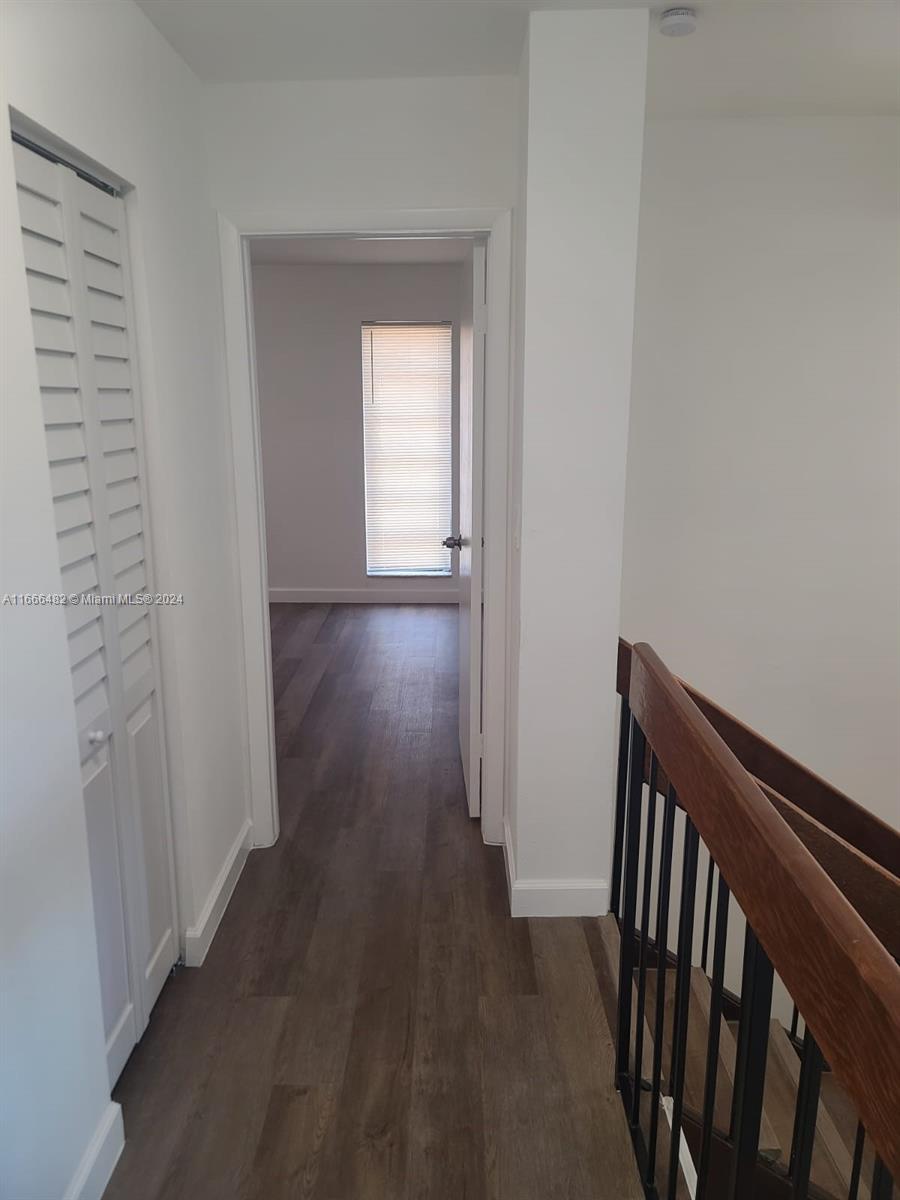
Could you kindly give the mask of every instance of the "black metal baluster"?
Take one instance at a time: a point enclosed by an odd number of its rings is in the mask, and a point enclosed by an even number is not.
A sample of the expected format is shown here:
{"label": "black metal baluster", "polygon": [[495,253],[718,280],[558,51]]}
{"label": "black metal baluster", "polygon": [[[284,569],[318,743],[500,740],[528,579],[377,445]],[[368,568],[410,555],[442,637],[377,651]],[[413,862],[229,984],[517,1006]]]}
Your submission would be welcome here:
{"label": "black metal baluster", "polygon": [[889,1171],[880,1158],[876,1157],[873,1170],[871,1190],[871,1200],[891,1200],[893,1193],[893,1181]]}
{"label": "black metal baluster", "polygon": [[621,699],[618,761],[611,883],[610,908],[615,917],[620,917],[621,877],[622,873],[627,786],[628,756],[631,721],[630,707],[624,695]]}
{"label": "black metal baluster", "polygon": [[848,1194],[848,1200],[857,1200],[862,1164],[865,1139],[865,1129],[862,1122],[858,1122],[855,1141],[850,1183]]}
{"label": "black metal baluster", "polygon": [[624,890],[620,928],[620,947],[616,1075],[619,1088],[628,1077],[634,958],[634,945],[638,862],[639,858],[644,759],[646,741],[643,733],[636,721],[632,719],[631,749],[628,779],[628,796],[624,854],[625,860]]}
{"label": "black metal baluster", "polygon": [[701,949],[701,967],[703,971],[707,971],[708,952],[713,888],[714,863],[710,854],[707,872],[702,940]]}
{"label": "black metal baluster", "polygon": [[648,937],[656,815],[656,796],[658,765],[657,757],[650,751],[649,787],[642,895],[642,909],[638,975],[638,989],[636,1019],[634,1063],[635,1076],[631,1120],[633,1125],[639,1125],[642,1090],[643,1029],[644,1025]]}
{"label": "black metal baluster", "polygon": [[818,1046],[807,1027],[804,1035],[802,1063],[799,1082],[788,1174],[792,1181],[794,1200],[807,1200],[813,1149],[815,1140],[823,1059]]}
{"label": "black metal baluster", "polygon": [[797,1006],[793,1006],[789,1036],[792,1041],[796,1041],[797,1037],[799,1013]]}
{"label": "black metal baluster", "polygon": [[713,972],[711,984],[710,1015],[702,1121],[702,1136],[698,1170],[696,1200],[705,1200],[708,1179],[718,1068],[727,929],[730,892],[720,872],[718,882],[713,955]]}
{"label": "black metal baluster", "polygon": [[732,1154],[730,1183],[728,1193],[729,1200],[752,1200],[755,1195],[755,1178],[764,1090],[773,980],[773,967],[748,923],[745,944],[739,1039],[732,1118],[734,1148]]}
{"label": "black metal baluster", "polygon": [[691,959],[693,942],[699,836],[689,817],[685,815],[684,861],[683,865],[676,974],[671,1083],[673,1106],[669,1165],[668,1200],[675,1200],[678,1184],[679,1161],[690,990]]}
{"label": "black metal baluster", "polygon": [[[735,1060],[735,1076],[730,1117],[729,1138],[734,1141],[738,1094],[739,1076],[742,1062],[745,1056],[745,1044],[747,1029],[747,1022],[744,1018],[743,994],[740,999],[740,1007]],[[742,988],[744,981],[749,980],[751,965],[751,933],[749,925],[745,923],[745,931],[742,964],[740,979]]]}
{"label": "black metal baluster", "polygon": [[649,1189],[655,1186],[655,1169],[659,1119],[662,1069],[662,1048],[664,1031],[666,974],[667,966],[667,944],[676,804],[676,795],[674,789],[670,784],[666,795],[662,836],[657,904],[656,935],[657,970],[656,1004],[653,1039],[653,1059],[647,1169],[645,1182]]}

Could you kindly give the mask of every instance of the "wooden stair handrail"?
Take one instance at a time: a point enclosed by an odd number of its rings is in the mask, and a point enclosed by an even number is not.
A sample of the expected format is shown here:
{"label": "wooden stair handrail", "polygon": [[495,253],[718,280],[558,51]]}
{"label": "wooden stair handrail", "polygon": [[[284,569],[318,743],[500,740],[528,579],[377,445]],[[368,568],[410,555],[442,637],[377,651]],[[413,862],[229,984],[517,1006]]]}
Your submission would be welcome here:
{"label": "wooden stair handrail", "polygon": [[[760,789],[878,937],[895,960],[900,960],[900,878],[892,874],[759,779],[752,777]],[[666,796],[669,782],[664,769],[657,765],[656,788],[659,795]],[[650,747],[645,752],[644,781],[649,784],[650,778]]]}
{"label": "wooden stair handrail", "polygon": [[[681,685],[748,772],[844,841],[881,866],[892,876],[900,878],[900,834],[885,822],[797,761],[684,681],[679,679]],[[632,646],[621,637],[618,644],[617,692],[628,700]]]}
{"label": "wooden stair handrail", "polygon": [[760,780],[754,779],[760,789],[876,935],[895,960],[900,960],[900,879],[877,863]]}
{"label": "wooden stair handrail", "polygon": [[639,643],[632,648],[628,694],[631,710],[735,898],[814,1035],[836,1077],[850,1095],[872,1141],[896,1179],[900,1171],[900,967],[759,788],[687,692],[648,645]]}

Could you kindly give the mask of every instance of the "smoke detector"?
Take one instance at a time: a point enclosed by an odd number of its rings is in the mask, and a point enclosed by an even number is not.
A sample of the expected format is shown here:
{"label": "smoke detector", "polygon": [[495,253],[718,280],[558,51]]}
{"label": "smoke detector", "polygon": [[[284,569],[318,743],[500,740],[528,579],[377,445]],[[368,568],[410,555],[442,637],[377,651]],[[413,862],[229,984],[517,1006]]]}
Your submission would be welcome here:
{"label": "smoke detector", "polygon": [[685,36],[691,34],[695,31],[697,22],[696,11],[689,7],[676,7],[665,10],[661,15],[659,21],[660,32],[666,36],[675,37]]}

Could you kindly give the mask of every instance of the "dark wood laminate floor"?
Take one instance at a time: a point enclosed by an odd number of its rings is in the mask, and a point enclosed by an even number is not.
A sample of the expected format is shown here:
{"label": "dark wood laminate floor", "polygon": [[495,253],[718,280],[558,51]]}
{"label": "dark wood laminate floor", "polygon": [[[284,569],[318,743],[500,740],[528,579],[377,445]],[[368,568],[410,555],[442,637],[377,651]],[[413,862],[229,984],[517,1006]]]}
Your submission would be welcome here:
{"label": "dark wood laminate floor", "polygon": [[639,1200],[640,1193],[621,1105],[612,1088],[612,1047],[584,926],[577,920],[513,920],[509,918],[502,850],[483,846],[478,825],[467,817],[457,739],[456,610],[448,606],[277,606],[271,615],[282,834],[274,849],[252,852],[203,967],[180,970],[168,983],[114,1094],[124,1107],[127,1142],[106,1200]]}

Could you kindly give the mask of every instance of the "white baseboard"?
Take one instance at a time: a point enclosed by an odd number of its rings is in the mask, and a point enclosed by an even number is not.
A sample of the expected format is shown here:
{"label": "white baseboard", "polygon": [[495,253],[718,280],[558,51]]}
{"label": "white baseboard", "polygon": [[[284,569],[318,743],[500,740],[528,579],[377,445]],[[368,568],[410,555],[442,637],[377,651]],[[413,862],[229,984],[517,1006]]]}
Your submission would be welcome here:
{"label": "white baseboard", "polygon": [[270,603],[392,603],[459,604],[459,588],[437,587],[433,589],[419,583],[406,587],[395,583],[386,587],[354,588],[292,588],[272,587],[268,590]]}
{"label": "white baseboard", "polygon": [[63,1200],[100,1200],[105,1190],[125,1143],[124,1129],[121,1106],[110,1100],[74,1174],[63,1195]]}
{"label": "white baseboard", "polygon": [[511,834],[508,823],[504,821],[504,849],[511,916],[516,917],[588,917],[604,915],[609,909],[609,885],[607,880],[578,878],[550,879],[543,878],[521,879],[517,877]]}
{"label": "white baseboard", "polygon": [[185,965],[190,967],[202,965],[242,870],[249,851],[252,823],[247,819],[229,852],[207,898],[196,924],[186,929],[184,955]]}
{"label": "white baseboard", "polygon": [[513,917],[592,917],[604,915],[608,910],[609,887],[607,881],[599,879],[541,879],[515,880],[510,899],[511,913]]}

